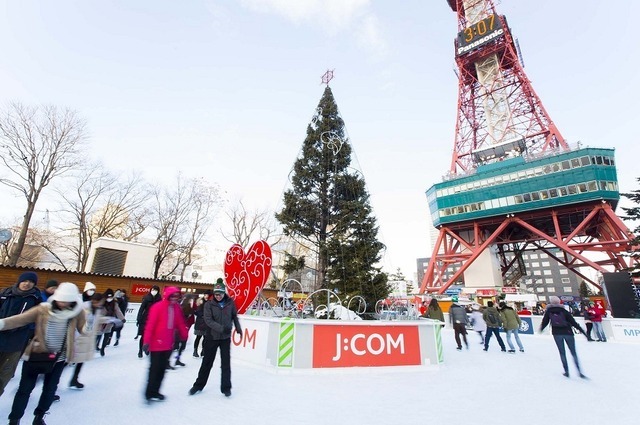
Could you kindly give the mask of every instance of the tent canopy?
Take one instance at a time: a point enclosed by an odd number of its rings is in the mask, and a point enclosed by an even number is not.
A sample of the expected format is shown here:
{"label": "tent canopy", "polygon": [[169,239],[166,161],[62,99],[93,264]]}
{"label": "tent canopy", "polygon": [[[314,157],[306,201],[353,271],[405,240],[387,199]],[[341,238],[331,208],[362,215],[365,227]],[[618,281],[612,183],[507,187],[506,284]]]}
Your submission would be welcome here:
{"label": "tent canopy", "polygon": [[505,297],[505,301],[522,302],[527,302],[535,304],[538,300],[537,296],[534,294],[506,294]]}

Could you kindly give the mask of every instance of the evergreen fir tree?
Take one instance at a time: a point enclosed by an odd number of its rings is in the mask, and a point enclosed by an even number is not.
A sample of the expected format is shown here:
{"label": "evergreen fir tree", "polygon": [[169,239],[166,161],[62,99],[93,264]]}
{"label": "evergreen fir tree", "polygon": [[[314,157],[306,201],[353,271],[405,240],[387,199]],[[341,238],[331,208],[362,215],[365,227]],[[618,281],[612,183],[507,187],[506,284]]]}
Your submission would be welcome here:
{"label": "evergreen fir tree", "polygon": [[[635,190],[630,193],[621,193],[621,195],[631,201],[636,205],[627,208],[623,207],[622,209],[626,214],[622,219],[634,222],[637,226],[631,231],[636,235],[632,242],[633,246],[628,254],[640,262],[640,190]],[[640,269],[636,264],[636,267],[631,269],[630,272],[635,276],[640,275]],[[636,178],[638,182],[640,182],[640,178]]]}
{"label": "evergreen fir tree", "polygon": [[[345,136],[344,122],[340,116],[331,89],[327,86],[317,108],[316,113],[308,126],[300,157],[295,162],[291,179],[291,188],[284,193],[283,208],[275,217],[283,226],[284,234],[313,247],[317,258],[316,273],[318,287],[326,289],[336,289],[343,295],[362,295],[366,300],[370,310],[376,301],[388,295],[387,277],[376,265],[380,260],[384,245],[377,240],[378,227],[372,213],[364,180],[358,172],[350,167],[352,149]],[[306,259],[289,256],[285,268],[302,267]],[[315,265],[306,264],[309,268]]]}

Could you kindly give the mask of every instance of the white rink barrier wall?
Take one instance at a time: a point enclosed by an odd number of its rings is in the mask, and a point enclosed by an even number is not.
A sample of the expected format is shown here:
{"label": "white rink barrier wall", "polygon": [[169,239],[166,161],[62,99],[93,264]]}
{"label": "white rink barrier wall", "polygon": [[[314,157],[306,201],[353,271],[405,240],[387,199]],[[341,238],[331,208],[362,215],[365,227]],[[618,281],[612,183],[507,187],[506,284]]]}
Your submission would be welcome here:
{"label": "white rink barrier wall", "polygon": [[[632,343],[640,343],[640,319],[627,319],[605,318],[602,321],[605,334],[608,340],[619,342]],[[535,334],[540,335],[539,330],[543,316],[539,315],[534,315],[530,316],[520,316],[523,323],[519,331],[519,335]],[[574,317],[581,327],[586,330],[586,326],[582,317]],[[448,313],[445,313],[446,328],[451,328],[449,321]],[[551,335],[550,326],[546,327],[542,335]],[[591,336],[594,337],[593,330]]]}
{"label": "white rink barrier wall", "polygon": [[441,331],[441,326],[429,320],[403,321],[348,321],[280,318],[240,315],[240,319],[243,329],[242,335],[233,333],[232,358],[260,366],[265,366],[279,370],[301,370],[362,367],[405,367],[436,366],[443,362]]}

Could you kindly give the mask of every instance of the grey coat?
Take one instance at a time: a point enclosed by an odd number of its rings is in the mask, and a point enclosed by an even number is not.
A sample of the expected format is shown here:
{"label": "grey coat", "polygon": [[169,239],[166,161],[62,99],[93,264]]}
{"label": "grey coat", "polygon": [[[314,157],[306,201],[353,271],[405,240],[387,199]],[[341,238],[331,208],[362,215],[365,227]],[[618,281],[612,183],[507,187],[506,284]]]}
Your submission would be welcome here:
{"label": "grey coat", "polygon": [[451,324],[466,324],[469,322],[467,314],[464,308],[457,304],[453,304],[449,310],[449,316]]}

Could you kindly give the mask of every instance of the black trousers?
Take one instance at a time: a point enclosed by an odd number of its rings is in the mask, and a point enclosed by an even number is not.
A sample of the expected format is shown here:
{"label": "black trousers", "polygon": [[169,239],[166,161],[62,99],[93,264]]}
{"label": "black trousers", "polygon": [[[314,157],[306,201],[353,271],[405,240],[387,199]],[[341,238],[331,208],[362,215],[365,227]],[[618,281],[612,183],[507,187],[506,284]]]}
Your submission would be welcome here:
{"label": "black trousers", "polygon": [[28,404],[30,396],[36,384],[39,375],[43,373],[44,379],[42,391],[38,404],[34,411],[34,415],[42,415],[48,411],[53,401],[62,372],[66,364],[64,361],[57,362],[51,371],[47,372],[44,370],[47,366],[40,363],[24,361],[22,367],[22,372],[19,386],[14,399],[11,412],[8,417],[9,420],[17,420],[21,419]]}
{"label": "black trousers", "polygon": [[154,351],[150,353],[150,363],[147,387],[145,393],[145,397],[149,398],[158,395],[165,373],[168,362],[172,351],[168,350],[169,351]]}
{"label": "black trousers", "polygon": [[198,375],[193,387],[201,390],[206,386],[216,355],[218,348],[220,349],[221,365],[221,380],[220,391],[224,393],[231,390],[230,346],[231,344],[231,339],[217,340],[213,340],[205,336],[203,345],[204,349],[204,355]]}

